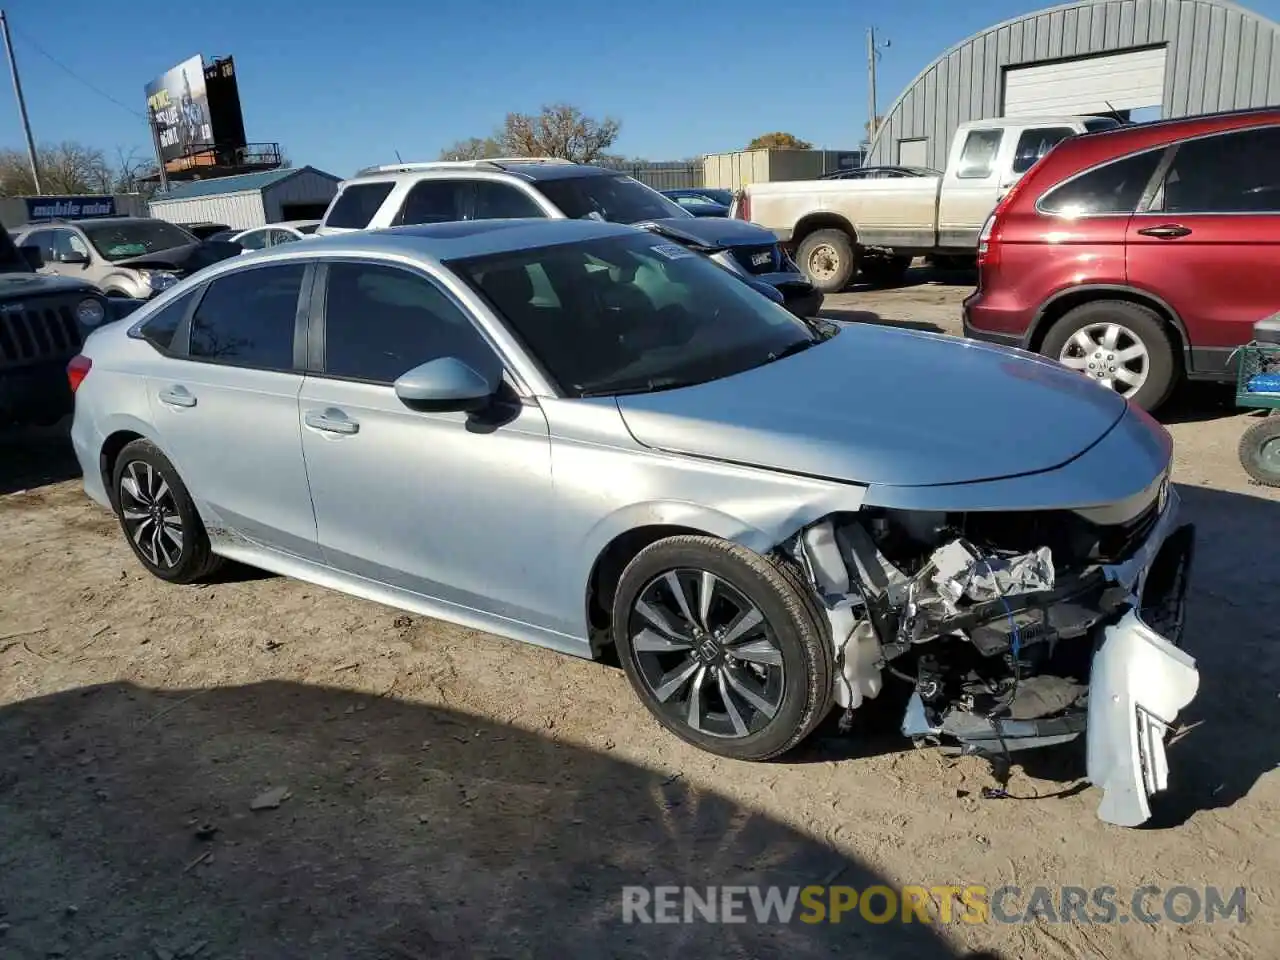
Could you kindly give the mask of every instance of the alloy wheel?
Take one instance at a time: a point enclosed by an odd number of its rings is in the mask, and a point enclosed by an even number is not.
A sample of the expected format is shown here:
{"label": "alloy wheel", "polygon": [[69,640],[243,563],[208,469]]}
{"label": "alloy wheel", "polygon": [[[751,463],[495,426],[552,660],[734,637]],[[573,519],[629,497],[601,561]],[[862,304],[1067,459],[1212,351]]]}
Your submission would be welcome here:
{"label": "alloy wheel", "polygon": [[1059,362],[1123,396],[1129,396],[1137,392],[1147,380],[1151,364],[1149,352],[1142,340],[1126,326],[1113,322],[1097,322],[1083,327],[1069,338],[1060,351]]}
{"label": "alloy wheel", "polygon": [[144,461],[133,461],[126,466],[121,476],[119,488],[121,515],[128,534],[145,559],[155,566],[164,569],[173,569],[181,559],[184,541],[182,520],[173,492],[160,473],[150,464]]}
{"label": "alloy wheel", "polygon": [[783,657],[777,639],[759,608],[734,586],[709,571],[683,568],[656,575],[640,592],[632,608],[628,627],[637,670],[656,708],[673,721],[703,735],[738,740],[762,730],[779,713],[785,689]]}

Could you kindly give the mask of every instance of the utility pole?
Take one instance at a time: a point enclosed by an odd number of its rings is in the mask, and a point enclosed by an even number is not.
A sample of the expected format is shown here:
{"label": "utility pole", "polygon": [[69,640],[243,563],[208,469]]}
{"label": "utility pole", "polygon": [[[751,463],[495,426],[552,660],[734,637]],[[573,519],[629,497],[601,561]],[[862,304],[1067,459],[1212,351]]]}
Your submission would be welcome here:
{"label": "utility pole", "polygon": [[36,193],[40,194],[42,190],[39,168],[35,146],[12,45],[6,16],[3,10],[0,10],[0,34],[2,32],[21,121],[25,136],[29,162]]}
{"label": "utility pole", "polygon": [[148,123],[151,133],[157,160],[157,169],[159,181],[159,188],[161,192],[167,192],[168,188],[167,172],[159,132],[158,124],[148,104]]}
{"label": "utility pole", "polygon": [[879,48],[886,48],[890,47],[890,41],[886,40],[882,43],[877,43],[875,27],[869,27],[867,33],[868,83],[868,104],[869,114],[867,126],[867,140],[868,144],[875,139],[878,128],[878,105],[876,71],[879,54]]}

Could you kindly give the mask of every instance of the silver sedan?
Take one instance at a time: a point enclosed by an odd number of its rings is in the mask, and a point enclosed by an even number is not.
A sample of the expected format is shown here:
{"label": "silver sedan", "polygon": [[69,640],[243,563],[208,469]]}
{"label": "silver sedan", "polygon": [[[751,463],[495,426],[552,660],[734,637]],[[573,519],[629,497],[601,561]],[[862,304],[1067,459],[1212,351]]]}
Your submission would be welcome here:
{"label": "silver sedan", "polygon": [[893,679],[910,687],[902,733],[920,744],[952,739],[988,756],[1088,735],[1089,777],[1105,791],[1099,815],[1118,823],[1140,823],[1166,780],[1162,733],[1197,691],[1195,662],[1177,646],[1193,538],[1169,486],[1170,436],[1148,416],[1070,370],[1017,351],[888,328],[800,320],[696,253],[639,229],[590,221],[470,221],[323,238],[227,260],[177,285],[127,319],[94,332],[68,370],[77,397],[73,439],[89,495],[115,512],[136,558],[158,578],[188,584],[232,559],[431,616],[585,657],[617,656],[638,695],[662,726],[700,747],[734,759],[761,760],[789,751],[837,706],[847,715]]}

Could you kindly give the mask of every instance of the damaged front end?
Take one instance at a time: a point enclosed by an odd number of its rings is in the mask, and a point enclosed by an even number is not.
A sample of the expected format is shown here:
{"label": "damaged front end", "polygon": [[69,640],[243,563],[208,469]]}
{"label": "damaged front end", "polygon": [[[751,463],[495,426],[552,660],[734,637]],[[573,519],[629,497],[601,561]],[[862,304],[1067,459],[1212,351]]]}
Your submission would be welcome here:
{"label": "damaged front end", "polygon": [[1099,818],[1119,825],[1136,826],[1150,817],[1148,798],[1168,785],[1163,737],[1179,711],[1193,699],[1199,682],[1194,660],[1179,649],[1187,579],[1194,548],[1194,526],[1178,524],[1179,499],[1164,478],[1149,503],[1121,523],[1107,510],[948,513],[876,508],[828,517],[800,532],[784,546],[813,584],[831,626],[837,665],[835,700],[849,711],[879,694],[887,674],[913,686],[901,730],[918,745],[957,741],[965,751],[991,757],[1069,741],[1087,731],[1088,779],[1104,792]]}

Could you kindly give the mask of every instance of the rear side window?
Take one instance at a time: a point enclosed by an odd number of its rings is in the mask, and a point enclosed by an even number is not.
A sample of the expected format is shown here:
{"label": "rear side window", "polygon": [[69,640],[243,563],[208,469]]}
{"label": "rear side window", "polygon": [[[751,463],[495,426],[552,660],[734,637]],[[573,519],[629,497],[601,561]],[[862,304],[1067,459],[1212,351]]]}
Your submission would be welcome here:
{"label": "rear side window", "polygon": [[1280,213],[1280,128],[1264,128],[1212,136],[1185,142],[1179,145],[1152,210],[1167,213]]}
{"label": "rear side window", "polygon": [[1012,169],[1014,173],[1025,173],[1054,146],[1063,140],[1074,135],[1075,131],[1067,127],[1029,128],[1022,132],[1016,145]]}
{"label": "rear side window", "polygon": [[974,130],[968,134],[962,152],[956,176],[962,179],[984,179],[991,175],[1003,137],[1003,131],[998,129]]}
{"label": "rear side window", "polygon": [[362,229],[367,227],[380,207],[392,190],[393,182],[374,182],[369,183],[352,184],[343,189],[329,211],[325,221],[325,226],[341,228]]}
{"label": "rear side window", "polygon": [[429,224],[459,221],[465,218],[465,192],[468,185],[465,181],[453,181],[441,179],[421,180],[410,189],[394,222],[399,225]]}
{"label": "rear side window", "polygon": [[193,359],[268,370],[292,371],[295,322],[305,265],[286,264],[239,271],[213,280],[193,315],[188,354]]}
{"label": "rear side window", "polygon": [[166,353],[172,351],[174,337],[190,307],[194,294],[190,292],[175,299],[148,318],[137,331],[138,335],[158,349]]}
{"label": "rear side window", "polygon": [[1104,165],[1057,186],[1042,197],[1038,206],[1043,213],[1067,217],[1131,214],[1136,208],[1164,153],[1163,147],[1133,155]]}

